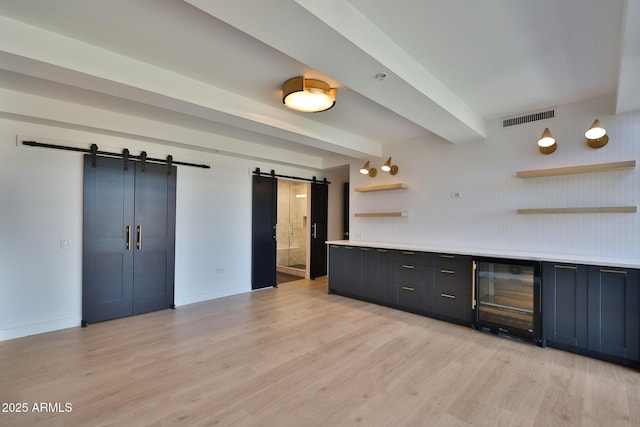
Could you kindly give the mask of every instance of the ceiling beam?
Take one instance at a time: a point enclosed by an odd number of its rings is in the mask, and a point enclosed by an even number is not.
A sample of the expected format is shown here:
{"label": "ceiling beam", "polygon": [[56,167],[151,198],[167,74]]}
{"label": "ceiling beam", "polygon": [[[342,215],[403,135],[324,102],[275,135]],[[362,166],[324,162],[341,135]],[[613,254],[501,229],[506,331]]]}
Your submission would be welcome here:
{"label": "ceiling beam", "polygon": [[640,24],[640,0],[627,0],[624,21],[623,33],[621,36],[621,51],[620,72],[617,93],[616,113],[623,113],[640,110],[640,74]]}
{"label": "ceiling beam", "polygon": [[380,156],[381,144],[323,124],[287,110],[258,102],[223,89],[81,41],[0,16],[0,67],[7,70],[126,99],[229,125],[350,157]]}
{"label": "ceiling beam", "polygon": [[[451,142],[457,143],[484,139],[486,135],[485,121],[454,93],[446,87],[347,2],[343,0],[320,2],[301,0],[280,0],[275,8],[268,2],[254,2],[247,0],[237,0],[233,2],[202,0],[185,0],[185,1],[312,68],[324,73],[344,85],[425,129]],[[382,83],[374,78],[378,72],[387,72],[387,77]]]}

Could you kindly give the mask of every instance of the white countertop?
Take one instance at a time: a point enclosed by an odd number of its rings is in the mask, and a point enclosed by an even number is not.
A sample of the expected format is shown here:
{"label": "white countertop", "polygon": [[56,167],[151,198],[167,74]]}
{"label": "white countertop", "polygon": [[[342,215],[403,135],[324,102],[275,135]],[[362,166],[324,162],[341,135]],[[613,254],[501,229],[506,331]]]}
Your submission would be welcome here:
{"label": "white countertop", "polygon": [[463,248],[457,247],[435,246],[420,244],[377,242],[346,240],[339,240],[335,241],[327,241],[326,244],[391,249],[456,254],[463,255],[484,256],[488,257],[516,259],[557,262],[628,268],[640,268],[640,259],[588,256],[553,253],[531,252],[526,252],[506,250],[499,250],[476,248]]}

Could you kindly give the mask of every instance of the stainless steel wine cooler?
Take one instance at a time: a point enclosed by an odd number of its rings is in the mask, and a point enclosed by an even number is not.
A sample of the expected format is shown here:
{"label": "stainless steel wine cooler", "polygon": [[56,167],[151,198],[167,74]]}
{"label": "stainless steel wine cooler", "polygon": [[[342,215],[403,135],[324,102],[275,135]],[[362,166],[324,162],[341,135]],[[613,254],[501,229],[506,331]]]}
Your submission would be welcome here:
{"label": "stainless steel wine cooler", "polygon": [[475,258],[474,263],[475,274],[474,289],[474,327],[527,339],[541,343],[541,305],[540,266],[539,262],[485,258]]}

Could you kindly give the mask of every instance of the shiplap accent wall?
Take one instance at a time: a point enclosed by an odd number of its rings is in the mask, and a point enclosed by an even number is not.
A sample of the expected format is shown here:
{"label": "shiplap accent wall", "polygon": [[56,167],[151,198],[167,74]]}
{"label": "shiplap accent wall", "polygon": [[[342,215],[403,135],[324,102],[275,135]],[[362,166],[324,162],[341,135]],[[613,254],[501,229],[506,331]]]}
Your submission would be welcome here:
{"label": "shiplap accent wall", "polygon": [[[604,97],[570,105],[557,107],[556,118],[504,128],[500,119],[488,122],[488,139],[456,145],[444,141],[436,136],[421,138],[389,146],[381,162],[391,155],[400,172],[394,177],[380,171],[375,179],[357,173],[362,161],[351,163],[351,188],[395,182],[408,183],[408,190],[368,193],[351,192],[351,212],[407,211],[407,218],[350,218],[351,238],[355,240],[441,245],[445,247],[482,248],[636,259],[640,258],[640,214],[582,214],[516,215],[517,208],[616,206],[640,206],[640,169],[624,171],[526,179],[516,178],[516,171],[640,159],[640,112],[612,116],[612,98]],[[597,117],[610,134],[610,144],[600,149],[592,149],[584,142],[584,132]],[[549,127],[558,142],[558,150],[549,156],[539,153],[536,142],[545,127]],[[460,198],[453,198],[451,193],[460,193]]]}

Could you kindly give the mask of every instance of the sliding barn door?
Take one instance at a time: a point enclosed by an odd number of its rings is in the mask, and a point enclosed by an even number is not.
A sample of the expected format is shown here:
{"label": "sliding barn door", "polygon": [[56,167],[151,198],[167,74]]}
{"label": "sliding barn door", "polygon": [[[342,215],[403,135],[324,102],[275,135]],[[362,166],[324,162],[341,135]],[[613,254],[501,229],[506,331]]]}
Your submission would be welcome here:
{"label": "sliding barn door", "polygon": [[311,279],[322,276],[327,275],[327,250],[326,246],[327,234],[328,194],[328,185],[313,183],[311,187],[311,236],[310,269],[309,274]]}
{"label": "sliding barn door", "polygon": [[163,164],[145,164],[143,171],[141,163],[136,163],[136,170],[134,222],[135,228],[134,263],[133,314],[137,314],[169,308],[174,305],[175,228],[176,199],[176,167],[172,168],[171,174],[168,173],[168,166]]}
{"label": "sliding barn door", "polygon": [[84,202],[83,225],[83,291],[82,298],[83,324],[132,315],[133,299],[133,252],[134,194],[135,172],[134,168],[124,169],[122,160],[98,157],[93,168],[91,156],[84,156]]}
{"label": "sliding barn door", "polygon": [[94,166],[91,156],[85,156],[84,169],[83,256],[83,324],[92,323],[172,307],[174,297],[175,219],[176,167],[169,174],[168,166],[146,163],[129,162],[128,168],[124,168],[124,161],[120,159],[97,157]]}
{"label": "sliding barn door", "polygon": [[253,180],[252,203],[252,289],[257,289],[276,286],[276,250],[277,246],[276,235],[277,211],[277,178],[254,175]]}

